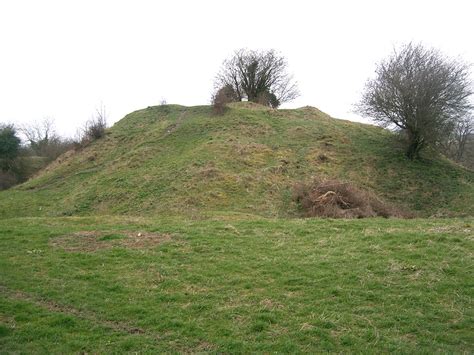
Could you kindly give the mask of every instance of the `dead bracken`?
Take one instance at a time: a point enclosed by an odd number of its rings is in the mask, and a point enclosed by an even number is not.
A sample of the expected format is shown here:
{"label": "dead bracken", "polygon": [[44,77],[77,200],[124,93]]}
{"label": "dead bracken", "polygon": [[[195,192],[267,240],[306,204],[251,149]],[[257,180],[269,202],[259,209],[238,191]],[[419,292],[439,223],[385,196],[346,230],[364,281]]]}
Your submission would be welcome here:
{"label": "dead bracken", "polygon": [[147,249],[171,240],[171,235],[165,234],[146,232],[114,231],[81,231],[51,239],[49,244],[53,247],[62,249],[68,252],[93,252],[98,250],[109,249],[115,247],[122,247],[134,249]]}
{"label": "dead bracken", "polygon": [[306,216],[311,217],[342,218],[360,218],[381,216],[384,217],[407,217],[403,213],[392,206],[384,202],[372,193],[368,192],[356,187],[352,184],[338,181],[318,181],[316,180],[308,184],[301,183],[294,186],[293,193],[293,198],[302,208]]}

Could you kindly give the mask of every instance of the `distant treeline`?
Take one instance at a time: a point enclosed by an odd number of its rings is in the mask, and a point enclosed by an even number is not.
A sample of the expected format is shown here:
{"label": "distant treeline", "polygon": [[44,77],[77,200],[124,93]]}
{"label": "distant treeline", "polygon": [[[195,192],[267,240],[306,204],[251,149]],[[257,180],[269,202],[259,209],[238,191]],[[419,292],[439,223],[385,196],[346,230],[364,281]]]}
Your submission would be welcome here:
{"label": "distant treeline", "polygon": [[37,172],[59,157],[59,156],[68,151],[81,149],[89,144],[93,141],[99,139],[104,136],[106,127],[106,119],[105,108],[97,109],[97,113],[80,128],[74,138],[61,137],[56,131],[53,120],[48,119],[28,125],[0,124],[0,190],[4,190],[27,180]]}

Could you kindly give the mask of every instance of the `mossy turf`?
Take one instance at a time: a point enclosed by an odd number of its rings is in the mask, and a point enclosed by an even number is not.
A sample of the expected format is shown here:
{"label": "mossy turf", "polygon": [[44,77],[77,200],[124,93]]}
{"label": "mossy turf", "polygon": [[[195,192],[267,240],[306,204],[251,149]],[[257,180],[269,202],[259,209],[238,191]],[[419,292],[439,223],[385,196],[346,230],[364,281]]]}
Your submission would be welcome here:
{"label": "mossy turf", "polygon": [[232,104],[224,116],[213,116],[209,106],[187,107],[172,105],[151,107],[131,113],[108,130],[106,137],[77,152],[66,154],[36,177],[16,188],[0,193],[0,218],[26,216],[54,216],[112,214],[131,215],[178,215],[192,217],[225,212],[249,213],[269,217],[291,217],[300,215],[299,207],[291,200],[292,188],[297,182],[307,182],[314,178],[348,181],[421,216],[442,215],[474,215],[474,173],[454,164],[438,155],[411,162],[404,157],[403,148],[392,133],[379,127],[335,119],[310,106],[294,110],[272,110],[250,103]]}
{"label": "mossy turf", "polygon": [[[279,352],[323,352],[470,353],[474,351],[472,296],[473,219],[436,219],[296,220],[252,218],[236,216],[203,221],[102,216],[98,217],[27,218],[0,220],[0,348],[2,353],[28,353],[207,352],[230,353]],[[130,246],[119,242],[131,235],[169,236],[151,247]],[[99,248],[77,248],[84,234],[86,244],[96,234]]]}

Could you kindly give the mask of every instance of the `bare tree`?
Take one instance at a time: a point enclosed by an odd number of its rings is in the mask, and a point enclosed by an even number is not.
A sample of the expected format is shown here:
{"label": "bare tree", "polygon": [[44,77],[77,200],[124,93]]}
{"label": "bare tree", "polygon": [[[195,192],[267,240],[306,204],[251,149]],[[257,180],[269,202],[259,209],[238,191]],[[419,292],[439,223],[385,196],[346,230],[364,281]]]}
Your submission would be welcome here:
{"label": "bare tree", "polygon": [[54,120],[50,118],[45,118],[40,122],[35,122],[30,124],[24,125],[20,127],[20,131],[25,137],[29,144],[31,149],[38,155],[42,155],[42,151],[44,147],[48,145],[52,141],[59,139],[55,131],[55,127]]}
{"label": "bare tree", "polygon": [[54,120],[50,118],[46,118],[39,122],[35,122],[28,125],[24,125],[19,129],[28,142],[30,151],[35,155],[43,157],[49,162],[54,160],[66,151],[72,148],[73,144],[71,140],[61,137],[56,133]]}
{"label": "bare tree", "polygon": [[470,170],[474,170],[474,132],[473,132],[467,137],[466,141],[461,159],[460,163],[464,165],[466,167],[472,169]]}
{"label": "bare tree", "polygon": [[408,158],[413,159],[418,157],[421,150],[428,146],[436,147],[456,127],[456,123],[468,114],[473,107],[469,99],[472,94],[472,83],[469,77],[469,66],[460,61],[448,58],[435,49],[429,49],[419,44],[410,43],[403,46],[387,59],[378,64],[375,78],[367,82],[362,99],[358,106],[359,112],[372,118],[383,126],[393,126],[407,135],[407,147],[406,154]]}
{"label": "bare tree", "polygon": [[474,134],[474,116],[467,116],[457,121],[451,133],[447,136],[445,141],[441,146],[446,155],[451,158],[458,162],[462,162],[466,149],[466,147],[470,137]]}
{"label": "bare tree", "polygon": [[221,71],[217,76],[215,84],[216,88],[216,92],[222,88],[227,87],[232,89],[232,95],[236,101],[242,101],[245,97],[250,101],[264,103],[269,106],[276,108],[281,104],[292,100],[299,95],[296,83],[293,80],[292,76],[287,73],[287,63],[286,59],[273,50],[265,51],[257,51],[241,49],[235,52],[231,58],[224,61]]}

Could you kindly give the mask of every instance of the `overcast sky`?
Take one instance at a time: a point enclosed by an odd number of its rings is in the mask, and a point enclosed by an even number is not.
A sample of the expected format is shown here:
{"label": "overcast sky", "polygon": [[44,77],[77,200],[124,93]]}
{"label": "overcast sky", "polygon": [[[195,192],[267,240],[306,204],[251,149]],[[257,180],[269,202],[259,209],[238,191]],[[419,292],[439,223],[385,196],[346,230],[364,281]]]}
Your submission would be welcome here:
{"label": "overcast sky", "polygon": [[284,106],[289,108],[309,105],[317,107],[335,117],[356,120],[361,118],[351,112],[368,77],[373,76],[375,64],[392,52],[393,47],[409,41],[421,42],[438,48],[450,56],[459,56],[469,63],[474,63],[474,1],[382,1],[274,1],[205,1],[156,1],[134,0],[126,1],[0,0],[0,122],[23,123],[49,117],[55,120],[59,133],[70,136],[102,104],[106,107],[110,123],[116,122],[129,112],[159,103],[164,98],[167,102],[185,105],[209,104],[215,75],[223,61],[237,48],[276,49],[286,57],[302,94],[297,100]]}

